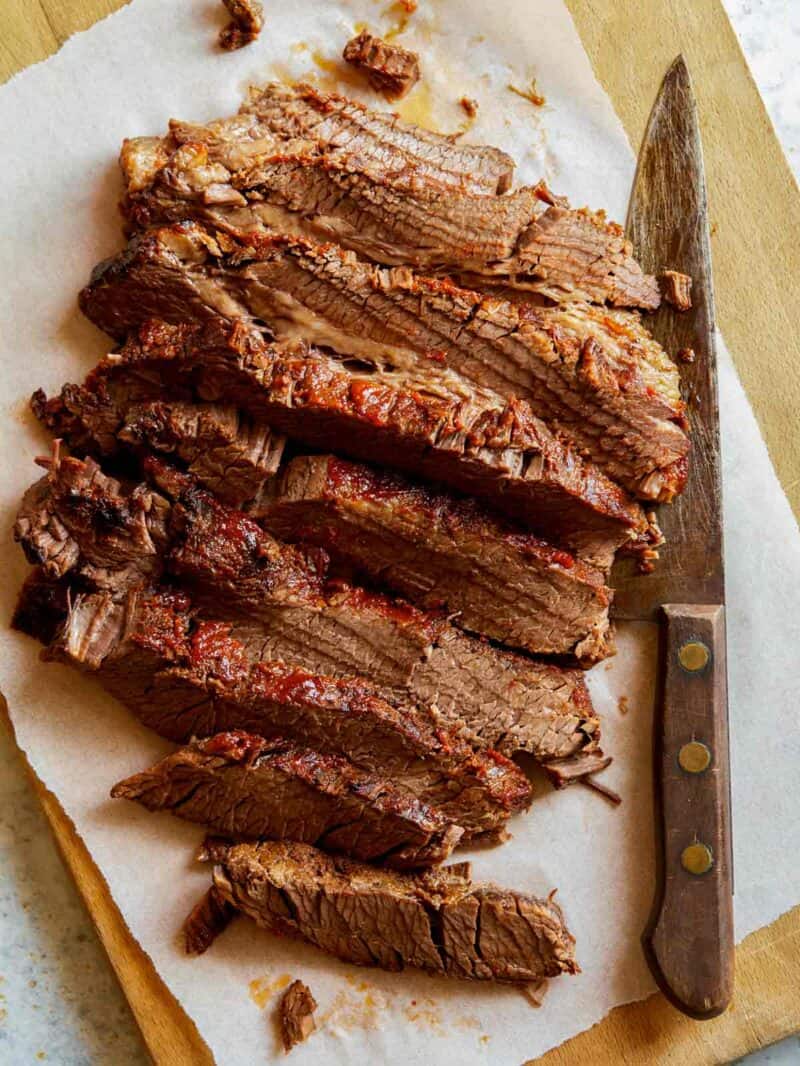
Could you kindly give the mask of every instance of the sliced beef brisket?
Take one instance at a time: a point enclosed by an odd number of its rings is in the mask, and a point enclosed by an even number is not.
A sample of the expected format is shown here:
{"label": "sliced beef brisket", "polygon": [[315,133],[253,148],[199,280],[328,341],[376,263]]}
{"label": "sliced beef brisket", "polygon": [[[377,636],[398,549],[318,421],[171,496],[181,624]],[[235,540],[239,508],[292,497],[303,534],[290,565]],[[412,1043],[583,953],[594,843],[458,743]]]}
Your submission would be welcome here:
{"label": "sliced beef brisket", "polygon": [[447,817],[380,777],[365,773],[343,758],[320,753],[278,738],[269,739],[237,731],[217,734],[175,751],[152,767],[113,786],[111,797],[134,800],[151,811],[168,810],[187,820],[201,823],[234,838],[285,840],[306,843],[364,861],[381,863],[396,869],[411,869],[434,865],[446,859],[463,834]]}
{"label": "sliced beef brisket", "polygon": [[407,268],[386,269],[366,264],[335,245],[318,245],[300,238],[251,236],[246,247],[226,252],[205,228],[190,222],[155,230],[131,242],[125,253],[99,266],[81,296],[82,309],[98,326],[118,335],[141,323],[149,315],[205,321],[217,316],[263,322],[278,339],[310,341],[375,366],[403,372],[435,389],[487,390],[490,397],[525,400],[536,414],[573,440],[610,475],[644,499],[669,500],[685,485],[689,444],[677,368],[633,314],[576,303],[545,309],[484,296],[440,280],[415,275]]}
{"label": "sliced beef brisket", "polygon": [[500,197],[455,190],[425,179],[400,186],[380,161],[340,152],[321,155],[302,141],[288,145],[253,139],[253,131],[220,122],[204,128],[175,125],[161,143],[147,137],[126,141],[120,159],[127,190],[121,207],[132,229],[193,218],[233,235],[284,232],[335,241],[380,264],[405,265],[458,277],[474,288],[505,287],[523,298],[536,297],[555,302],[582,300],[614,306],[653,309],[660,303],[657,280],[642,272],[620,227],[606,221],[603,214],[571,209],[565,200],[553,196],[543,182]]}
{"label": "sliced beef brisket", "polygon": [[609,606],[611,594],[599,572],[530,534],[522,533],[494,519],[471,500],[463,500],[420,486],[401,477],[331,456],[303,456],[293,459],[285,469],[262,520],[271,531],[285,540],[316,544],[361,573],[428,609],[446,608],[463,627],[532,652],[577,656],[585,665],[604,657],[610,650]]}
{"label": "sliced beef brisket", "polygon": [[69,605],[61,631],[48,650],[47,656],[90,672],[146,726],[177,743],[237,728],[268,739],[282,735],[327,755],[342,756],[369,775],[388,776],[394,785],[423,803],[434,805],[450,822],[463,827],[466,839],[487,834],[497,836],[510,815],[529,806],[532,791],[522,771],[494,751],[476,751],[458,736],[443,729],[429,709],[406,702],[395,705],[387,701],[373,684],[361,678],[335,678],[313,673],[298,666],[248,655],[246,647],[231,636],[229,624],[196,618],[187,595],[164,589],[150,592],[136,590],[116,599],[108,593],[79,596]]}
{"label": "sliced beef brisket", "polygon": [[[325,580],[326,556],[316,548],[300,549],[277,541],[243,513],[227,508],[183,476],[153,459],[148,468],[174,502],[140,484],[124,492],[108,479],[108,498],[101,495],[97,464],[69,458],[55,464],[39,485],[33,524],[59,523],[76,542],[71,565],[76,574],[91,575],[96,569],[93,552],[105,550],[105,541],[92,528],[83,532],[70,516],[87,512],[84,496],[102,513],[127,515],[133,499],[153,514],[169,510],[168,535],[159,566],[189,583],[218,617],[223,608],[238,620],[236,632],[257,656],[299,663],[312,672],[340,676],[367,675],[392,699],[434,704],[444,720],[467,730],[474,740],[507,753],[527,749],[542,762],[570,756],[597,746],[598,727],[580,671],[564,670],[493,646],[454,628],[444,617],[374,593]],[[30,517],[25,509],[17,520],[17,532],[25,547]],[[136,573],[135,541],[124,556],[128,573]],[[145,555],[147,578],[155,577],[150,555]],[[47,558],[40,549],[39,559],[47,568]],[[61,542],[54,542],[54,551],[61,555]],[[122,537],[124,529],[114,529],[114,537]]]}
{"label": "sliced beef brisket", "polygon": [[230,403],[303,443],[416,473],[485,499],[490,505],[605,569],[620,545],[648,541],[649,527],[643,511],[616,485],[550,433],[523,402],[493,405],[476,390],[463,389],[461,396],[393,373],[354,368],[316,349],[269,345],[241,325],[212,322],[204,327],[146,324],[117,354],[102,362],[86,384],[90,391],[102,390],[107,379],[134,377],[143,372],[156,375],[171,389],[190,387],[206,400]]}
{"label": "sliced beef brisket", "polygon": [[365,73],[370,84],[376,91],[384,93],[389,99],[399,99],[406,95],[418,81],[420,76],[419,58],[416,53],[371,35],[366,29],[347,42],[343,52],[343,60]]}
{"label": "sliced beef brisket", "polygon": [[269,931],[302,939],[347,962],[397,971],[412,967],[452,977],[522,983],[579,971],[574,955],[574,939],[566,927],[562,912],[552,898],[541,899],[488,884],[472,884],[460,869],[452,874],[447,867],[421,875],[399,874],[324,854],[307,845],[275,843],[229,845],[219,840],[206,844],[206,856],[215,862],[213,881],[221,899]]}

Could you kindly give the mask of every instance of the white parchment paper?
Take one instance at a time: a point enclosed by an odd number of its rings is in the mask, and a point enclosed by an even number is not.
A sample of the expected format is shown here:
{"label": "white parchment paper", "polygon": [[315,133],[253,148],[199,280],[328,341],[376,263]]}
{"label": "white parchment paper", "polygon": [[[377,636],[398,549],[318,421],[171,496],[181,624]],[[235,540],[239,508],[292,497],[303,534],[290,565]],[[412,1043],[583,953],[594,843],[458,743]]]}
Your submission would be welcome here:
{"label": "white parchment paper", "polygon": [[[61,666],[41,665],[33,641],[2,632],[2,681],[19,739],[38,774],[57,795],[93,854],[129,926],[222,1063],[246,1063],[280,1056],[269,1016],[290,975],[308,981],[319,1003],[319,1033],[292,1054],[297,1066],[305,1062],[521,1063],[598,1021],[614,1005],[645,996],[653,989],[638,944],[653,892],[649,761],[654,631],[644,623],[619,632],[619,656],[591,672],[592,692],[604,719],[605,745],[617,757],[607,779],[625,798],[619,810],[579,787],[558,795],[544,787],[529,814],[515,821],[509,845],[475,855],[476,876],[543,893],[556,885],[577,941],[582,975],[552,982],[543,1007],[535,1011],[517,991],[451,983],[414,974],[386,975],[342,965],[309,948],[276,940],[242,919],[200,960],[185,959],[176,940],[179,923],[208,884],[208,871],[191,860],[202,829],[107,798],[110,785],[168,749],[88,680]],[[76,294],[96,260],[120,248],[116,158],[123,136],[161,132],[170,116],[200,121],[234,112],[246,84],[275,75],[328,77],[315,60],[336,58],[357,21],[385,30],[395,17],[370,0],[266,0],[266,27],[258,43],[236,54],[222,54],[213,43],[223,18],[214,0],[138,0],[66,45],[59,54],[0,88],[0,121],[4,159],[0,216],[0,366],[2,370],[2,523],[5,568],[0,615],[5,625],[26,567],[9,534],[20,494],[38,473],[31,460],[49,446],[27,412],[27,398],[37,385],[52,393],[66,380],[80,380],[108,343],[77,311]],[[737,938],[772,920],[800,900],[800,820],[797,815],[800,738],[797,722],[800,565],[800,536],[733,367],[723,350],[720,381],[725,469]],[[458,0],[423,0],[403,41],[421,52],[426,81],[401,107],[405,114],[450,133],[465,120],[456,102],[462,94],[479,100],[480,111],[469,138],[497,143],[518,158],[520,182],[546,177],[555,191],[623,218],[634,159],[619,122],[598,85],[566,10],[558,0],[516,0],[497,6]],[[548,103],[539,109],[507,91],[509,82],[523,87],[533,74]],[[768,359],[769,338],[753,338]]]}

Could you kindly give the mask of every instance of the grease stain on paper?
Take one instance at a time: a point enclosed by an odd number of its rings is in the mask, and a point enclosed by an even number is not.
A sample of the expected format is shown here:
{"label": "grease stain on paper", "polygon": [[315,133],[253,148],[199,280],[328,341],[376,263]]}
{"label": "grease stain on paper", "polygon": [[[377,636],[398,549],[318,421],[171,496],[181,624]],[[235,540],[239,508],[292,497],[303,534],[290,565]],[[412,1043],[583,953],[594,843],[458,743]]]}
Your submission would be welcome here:
{"label": "grease stain on paper", "polygon": [[270,973],[250,981],[248,986],[250,999],[255,1003],[258,1008],[263,1010],[267,1004],[276,993],[285,989],[291,982],[291,974],[285,973],[273,978]]}

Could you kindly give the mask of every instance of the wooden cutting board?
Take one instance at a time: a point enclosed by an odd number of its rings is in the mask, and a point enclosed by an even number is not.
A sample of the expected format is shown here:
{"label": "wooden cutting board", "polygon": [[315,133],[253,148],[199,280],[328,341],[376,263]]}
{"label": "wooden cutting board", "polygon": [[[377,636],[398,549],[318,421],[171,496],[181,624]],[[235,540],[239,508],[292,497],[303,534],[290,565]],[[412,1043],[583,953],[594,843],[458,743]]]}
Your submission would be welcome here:
{"label": "wooden cutting board", "polygon": [[[719,323],[796,516],[800,517],[800,435],[796,431],[800,397],[800,300],[784,298],[800,283],[800,195],[720,0],[566,0],[599,80],[610,97],[636,150],[661,77],[679,51],[687,57],[699,103],[706,159]],[[733,1006],[714,1022],[694,1023],[671,1008],[661,995],[616,1009],[601,1023],[537,1060],[538,1066],[650,1066],[663,1063],[721,1064],[800,1030],[800,906],[747,938],[737,949],[737,989]],[[31,773],[33,787],[37,790],[65,861],[80,890],[157,1066],[204,1066],[213,1062],[210,1052],[125,925],[101,875],[58,802]],[[126,0],[4,0],[0,23],[0,81],[57,50],[68,36],[123,5]]]}

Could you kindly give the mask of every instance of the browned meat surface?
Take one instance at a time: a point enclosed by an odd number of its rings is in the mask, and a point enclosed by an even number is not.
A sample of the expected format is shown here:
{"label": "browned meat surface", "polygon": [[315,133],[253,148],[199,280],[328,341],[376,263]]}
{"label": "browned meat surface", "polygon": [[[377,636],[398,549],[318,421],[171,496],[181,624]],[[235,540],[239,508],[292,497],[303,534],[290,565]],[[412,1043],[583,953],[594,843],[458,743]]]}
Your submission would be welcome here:
{"label": "browned meat surface", "polygon": [[18,596],[11,622],[13,628],[47,645],[55,639],[64,623],[69,610],[71,598],[76,592],[78,584],[69,577],[57,580],[50,579],[40,567],[35,567],[26,577]]}
{"label": "browned meat surface", "polygon": [[366,29],[346,43],[342,56],[345,61],[365,73],[371,87],[391,99],[396,99],[404,97],[418,81],[420,76],[419,58],[416,53],[371,35]]}
{"label": "browned meat surface", "polygon": [[658,278],[664,300],[680,311],[684,311],[690,309],[692,305],[691,297],[692,279],[689,275],[667,269]]}
{"label": "browned meat surface", "polygon": [[63,629],[47,654],[91,673],[147,726],[175,742],[235,729],[270,738],[282,735],[322,753],[343,757],[372,777],[384,775],[397,787],[424,804],[436,806],[450,822],[464,827],[466,839],[486,834],[496,836],[510,815],[529,806],[532,792],[525,776],[513,763],[492,751],[475,751],[465,740],[443,728],[429,709],[406,702],[389,703],[375,686],[362,678],[324,676],[287,663],[255,657],[231,635],[228,624],[196,618],[186,595],[163,590],[149,593],[135,591],[116,601],[107,593],[76,597],[68,611]]}
{"label": "browned meat surface", "polygon": [[302,939],[347,962],[397,971],[412,967],[451,977],[521,983],[580,971],[574,956],[574,940],[553,897],[542,899],[489,884],[472,884],[461,869],[452,875],[447,867],[421,875],[400,874],[326,855],[306,845],[275,843],[229,845],[217,840],[206,844],[207,855],[215,862],[213,880],[223,899],[271,932]]}
{"label": "browned meat surface", "polygon": [[601,573],[540,539],[499,522],[472,501],[459,499],[385,472],[331,456],[301,456],[286,467],[262,521],[282,539],[316,544],[373,580],[382,583],[425,609],[445,608],[458,625],[532,652],[574,655],[585,664],[601,659],[611,651],[608,612],[611,595]]}
{"label": "browned meat surface", "polygon": [[405,267],[389,270],[367,264],[333,245],[318,245],[297,237],[251,238],[252,246],[226,253],[200,225],[186,223],[150,232],[117,257],[99,266],[81,297],[81,308],[98,326],[117,336],[150,316],[205,321],[217,316],[263,322],[280,341],[302,340],[332,348],[342,356],[401,372],[440,391],[483,391],[487,402],[521,398],[551,427],[569,437],[609,475],[643,498],[666,501],[684,488],[689,447],[677,368],[633,314],[576,303],[550,308],[521,305],[458,288],[449,282],[415,275]]}
{"label": "browned meat surface", "polygon": [[198,955],[205,952],[217,936],[225,930],[237,912],[227,901],[219,890],[212,886],[199,902],[195,906],[185,920],[183,926],[184,943],[187,954]]}
{"label": "browned meat surface", "polygon": [[389,182],[409,186],[425,179],[468,192],[503,193],[510,187],[514,166],[513,159],[497,148],[458,143],[447,137],[405,122],[390,112],[374,111],[359,103],[334,93],[322,93],[307,83],[289,87],[275,81],[260,89],[251,89],[249,98],[240,111],[240,121],[253,120],[261,137],[267,132],[285,141],[304,141],[325,154],[344,154],[362,159],[366,165],[379,166]]}
{"label": "browned meat surface", "polygon": [[[223,609],[238,619],[236,633],[260,659],[269,658],[299,664],[315,674],[370,677],[391,701],[412,701],[425,706],[435,704],[440,717],[479,743],[510,753],[526,749],[544,763],[597,747],[598,726],[582,675],[500,649],[456,629],[443,617],[365,590],[325,581],[325,555],[316,548],[298,549],[275,540],[243,513],[231,510],[191,484],[191,480],[152,461],[150,465],[174,503],[142,484],[123,492],[108,479],[103,483],[96,464],[65,458],[41,481],[32,513],[26,505],[17,520],[17,534],[31,555],[27,530],[59,525],[71,543],[71,569],[86,580],[99,572],[95,557],[107,558],[109,538],[126,568],[121,581],[110,579],[106,568],[101,585],[118,591],[141,571],[135,541],[123,547],[125,524],[115,528],[113,516],[121,514],[125,521],[133,499],[144,514],[168,514],[168,540],[156,571],[150,555],[145,555],[146,577],[154,580],[165,567],[197,590],[217,619]],[[112,516],[111,531],[80,528],[71,515],[87,513],[90,504],[98,514]],[[62,543],[39,544],[37,558],[48,571],[48,548],[56,553],[54,576],[63,576]]]}
{"label": "browned meat surface", "polygon": [[[101,364],[88,383],[93,390],[101,389],[103,379],[144,369],[170,377],[173,384],[192,383],[208,399],[234,404],[270,426],[315,447],[340,451],[426,476],[481,498],[549,539],[561,543],[600,567],[607,567],[620,544],[648,536],[645,514],[621,489],[547,430],[523,402],[494,403],[475,389],[441,393],[436,384],[393,372],[356,369],[315,349],[267,345],[238,323],[227,326],[211,323],[204,329],[148,325],[118,355]],[[134,326],[137,280],[131,277],[115,297],[119,315],[125,313]],[[97,312],[105,301],[101,285],[90,298]]]}
{"label": "browned meat surface", "polygon": [[224,6],[231,16],[231,21],[224,27],[219,36],[219,42],[221,47],[226,50],[235,50],[253,42],[259,35],[263,26],[263,11],[262,4],[256,0],[221,0]]}
{"label": "browned meat surface", "polygon": [[136,801],[151,811],[169,810],[185,820],[202,823],[231,837],[296,841],[398,869],[411,869],[434,865],[446,859],[464,832],[436,808],[427,806],[381,777],[363,772],[343,758],[319,753],[279,738],[267,739],[240,731],[220,733],[173,752],[151,768],[114,785],[111,796]]}
{"label": "browned meat surface", "polygon": [[404,265],[461,276],[476,287],[506,286],[520,295],[529,294],[558,302],[581,299],[614,306],[654,309],[660,301],[657,279],[643,273],[620,226],[607,222],[603,213],[571,209],[566,199],[553,196],[543,182],[502,196],[458,190],[423,172],[394,170],[383,155],[365,155],[348,142],[324,152],[305,139],[278,140],[275,131],[250,126],[239,117],[202,126],[173,123],[165,139],[138,138],[125,141],[120,158],[126,190],[122,207],[132,229],[193,218],[235,235],[285,231],[335,241],[378,263]]}
{"label": "browned meat surface", "polygon": [[318,1005],[309,988],[301,980],[295,980],[288,988],[282,997],[279,1010],[279,1022],[284,1049],[288,1052],[297,1044],[306,1040],[315,1029],[313,1013]]}
{"label": "browned meat surface", "polygon": [[164,394],[160,381],[133,373],[120,381],[112,375],[97,380],[94,389],[70,384],[49,401],[40,389],[32,398],[33,412],[56,437],[67,441],[73,453],[101,457],[116,455],[122,445],[142,456],[154,451],[180,461],[200,484],[218,494],[221,498],[246,509],[259,509],[268,482],[278,470],[286,442],[285,437],[272,431],[262,420],[250,418],[231,405],[158,398]]}

